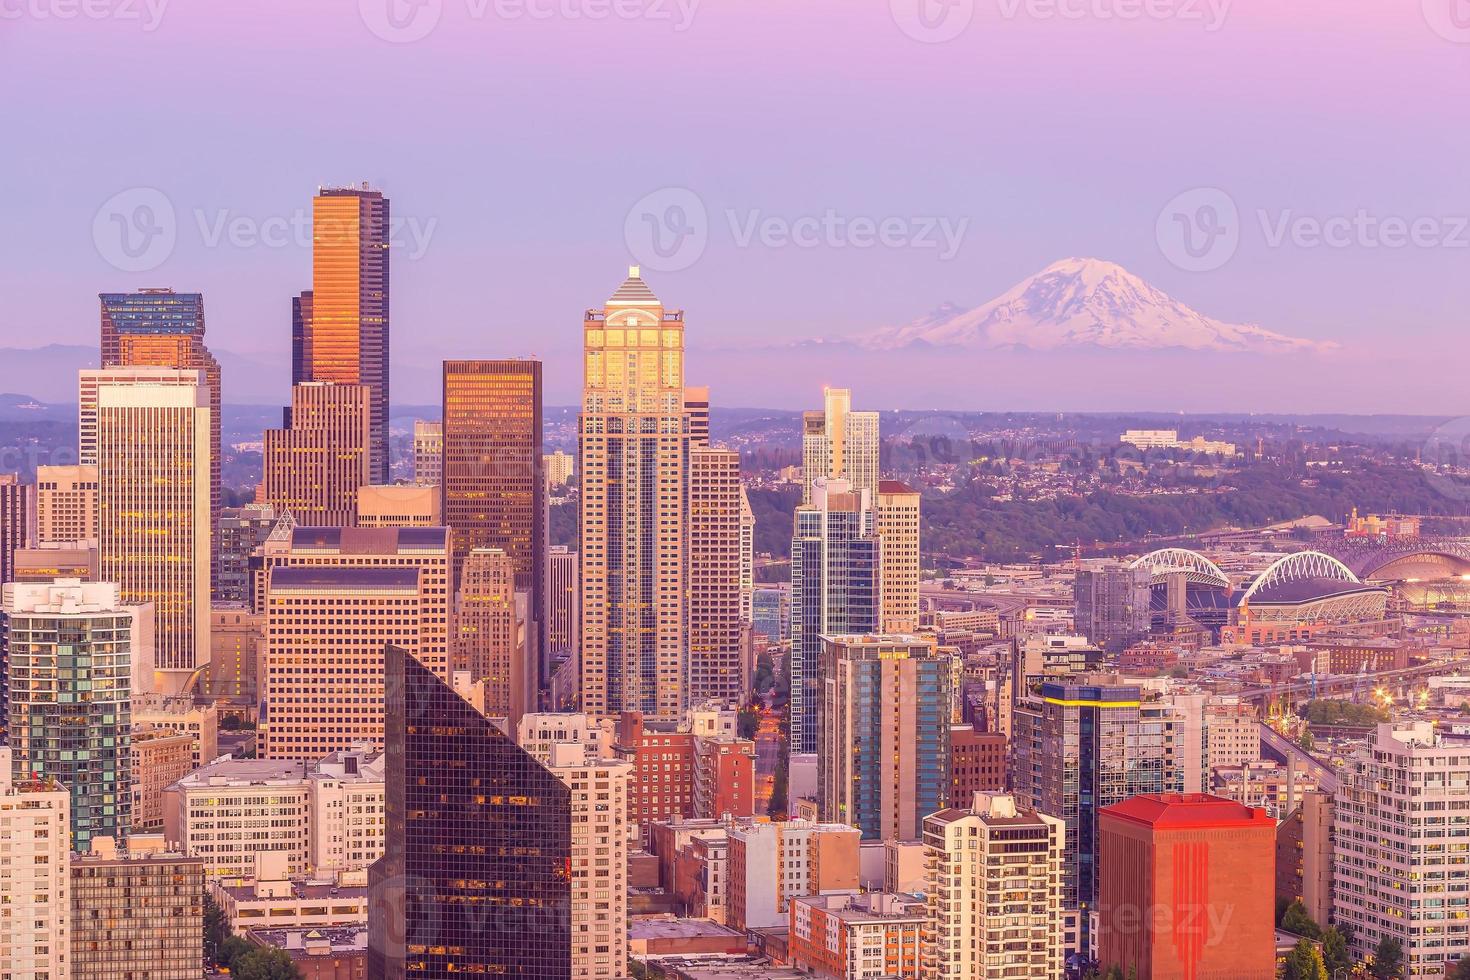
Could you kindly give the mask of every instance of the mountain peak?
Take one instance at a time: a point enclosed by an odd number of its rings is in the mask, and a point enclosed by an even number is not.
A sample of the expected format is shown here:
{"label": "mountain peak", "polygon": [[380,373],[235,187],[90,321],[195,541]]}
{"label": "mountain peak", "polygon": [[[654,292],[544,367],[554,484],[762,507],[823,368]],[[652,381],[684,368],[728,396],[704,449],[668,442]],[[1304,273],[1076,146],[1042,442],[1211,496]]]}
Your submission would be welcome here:
{"label": "mountain peak", "polygon": [[1202,315],[1109,260],[1070,256],[1021,281],[999,297],[971,310],[960,310],[949,304],[904,326],[883,329],[861,338],[863,345],[875,349],[893,349],[916,345],[991,348],[1003,347],[1045,350],[1078,347],[1098,347],[1108,349],[1170,349],[1272,353],[1318,351],[1337,346],[1287,336],[1247,324],[1232,324]]}

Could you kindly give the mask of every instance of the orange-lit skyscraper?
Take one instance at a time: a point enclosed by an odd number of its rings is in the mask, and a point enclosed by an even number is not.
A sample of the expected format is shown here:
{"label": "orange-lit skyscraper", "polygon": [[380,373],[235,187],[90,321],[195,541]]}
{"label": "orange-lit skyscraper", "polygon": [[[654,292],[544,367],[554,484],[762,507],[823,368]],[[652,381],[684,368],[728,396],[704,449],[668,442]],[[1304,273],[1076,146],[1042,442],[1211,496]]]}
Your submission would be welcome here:
{"label": "orange-lit skyscraper", "polygon": [[546,491],[542,459],[542,363],[532,359],[454,360],[444,362],[441,484],[443,521],[452,529],[456,570],[474,548],[499,548],[511,558],[515,568],[515,589],[529,596],[533,650],[541,650],[540,633],[545,620],[544,593],[546,534]]}
{"label": "orange-lit skyscraper", "polygon": [[603,308],[587,310],[584,319],[584,393],[579,425],[581,608],[582,629],[581,660],[583,710],[595,717],[613,717],[624,711],[641,711],[647,720],[678,721],[686,703],[686,561],[688,417],[684,409],[684,312],[665,309],[634,267]]}
{"label": "orange-lit skyscraper", "polygon": [[388,483],[390,461],[387,441],[389,402],[389,203],[381,192],[363,187],[321,188],[313,201],[313,289],[293,299],[293,384],[316,381],[366,385],[371,391],[372,440],[371,483]]}

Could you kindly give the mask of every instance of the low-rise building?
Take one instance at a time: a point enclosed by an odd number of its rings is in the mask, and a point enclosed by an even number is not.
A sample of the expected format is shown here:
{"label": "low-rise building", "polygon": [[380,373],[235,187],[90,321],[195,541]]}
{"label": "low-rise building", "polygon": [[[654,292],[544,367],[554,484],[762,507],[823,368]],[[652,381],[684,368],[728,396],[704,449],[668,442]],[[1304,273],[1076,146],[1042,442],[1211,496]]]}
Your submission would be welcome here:
{"label": "low-rise building", "polygon": [[257,946],[282,950],[290,957],[302,980],[366,980],[367,971],[368,932],[366,926],[344,926],[346,927],[274,928],[251,929],[245,936],[247,941]]}
{"label": "low-rise building", "polygon": [[786,925],[789,903],[793,897],[858,891],[860,879],[859,847],[862,833],[849,825],[794,820],[782,822],[756,823],[734,827],[729,833],[727,918],[731,926],[740,930]]}
{"label": "low-rise building", "polygon": [[922,896],[871,892],[860,895],[807,896],[791,900],[789,912],[789,952],[791,964],[816,976],[844,980],[864,980],[876,977],[910,980],[920,978],[920,945],[928,910]]}

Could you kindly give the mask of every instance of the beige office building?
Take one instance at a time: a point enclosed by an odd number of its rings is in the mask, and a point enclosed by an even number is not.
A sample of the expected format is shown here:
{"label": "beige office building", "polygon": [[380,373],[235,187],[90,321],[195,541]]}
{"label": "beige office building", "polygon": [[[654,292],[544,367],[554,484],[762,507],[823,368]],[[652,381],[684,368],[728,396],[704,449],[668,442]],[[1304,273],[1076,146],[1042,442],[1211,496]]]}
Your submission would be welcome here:
{"label": "beige office building", "polygon": [[547,558],[547,620],[546,645],[548,657],[555,659],[569,656],[575,653],[579,642],[580,610],[579,565],[577,553],[565,546],[551,546]]}
{"label": "beige office building", "polygon": [[648,721],[678,722],[686,703],[686,514],[688,419],[684,409],[684,312],[666,309],[634,268],[602,308],[589,310],[584,317],[584,386],[579,439],[582,618],[581,668],[583,709],[597,717],[614,717],[623,711],[640,710]]}
{"label": "beige office building", "polygon": [[37,542],[42,545],[71,544],[81,542],[96,542],[98,535],[97,511],[98,471],[96,465],[40,466],[36,470]]}
{"label": "beige office building", "polygon": [[0,880],[0,973],[12,980],[71,980],[72,962],[70,875],[69,866],[70,792],[58,782],[49,779],[12,781],[9,749],[0,749],[0,855],[5,871]]}
{"label": "beige office building", "polygon": [[690,451],[689,476],[688,578],[689,592],[689,703],[698,705],[710,700],[733,706],[740,704],[748,689],[742,667],[741,572],[741,473],[739,452],[723,449],[695,448]]}
{"label": "beige office building", "polygon": [[436,487],[403,485],[371,485],[359,487],[356,508],[358,526],[368,528],[397,527],[434,527],[443,525],[439,491]]}
{"label": "beige office building", "polygon": [[925,819],[927,922],[921,951],[923,976],[935,980],[1061,980],[1063,969],[1061,870],[1065,829],[1063,820],[1017,808],[1012,796],[977,794],[971,809],[944,809]]}
{"label": "beige office building", "polygon": [[880,628],[884,633],[912,633],[917,631],[919,622],[920,541],[920,494],[901,482],[884,480],[879,482],[876,512],[876,526],[880,541],[882,590]]}
{"label": "beige office building", "polygon": [[543,466],[549,487],[558,488],[566,486],[574,474],[575,457],[561,450],[557,450],[552,453],[543,455]]}
{"label": "beige office building", "polygon": [[186,731],[148,725],[133,727],[131,735],[132,774],[131,796],[132,800],[131,833],[151,833],[163,830],[163,795],[166,788],[194,770],[194,737]]}
{"label": "beige office building", "polygon": [[347,526],[356,522],[359,487],[372,483],[372,391],[367,385],[309,382],[293,386],[289,428],[265,430],[264,439],[263,484],[257,501],[291,513],[298,526],[321,527]]}
{"label": "beige office building", "polygon": [[98,527],[100,578],[120,585],[124,605],[152,604],[154,612],[156,677],[162,691],[182,691],[198,669],[208,666],[211,557],[211,525],[210,394],[201,371],[129,368],[82,373],[95,379],[98,486]]}
{"label": "beige office building", "polygon": [[414,466],[414,481],[416,485],[438,487],[442,481],[443,443],[443,431],[442,422],[421,420],[415,420],[413,436]]}
{"label": "beige office building", "polygon": [[208,697],[234,700],[238,704],[255,705],[258,700],[259,661],[262,653],[264,622],[263,614],[252,612],[246,603],[214,604],[211,610],[211,662],[209,670],[202,680],[201,689]]}
{"label": "beige office building", "polygon": [[879,412],[852,410],[850,389],[826,387],[824,391],[824,408],[820,411],[808,411],[803,414],[803,503],[812,503],[812,485],[816,479],[844,479],[856,493],[867,489],[870,501],[877,496],[879,477]]}

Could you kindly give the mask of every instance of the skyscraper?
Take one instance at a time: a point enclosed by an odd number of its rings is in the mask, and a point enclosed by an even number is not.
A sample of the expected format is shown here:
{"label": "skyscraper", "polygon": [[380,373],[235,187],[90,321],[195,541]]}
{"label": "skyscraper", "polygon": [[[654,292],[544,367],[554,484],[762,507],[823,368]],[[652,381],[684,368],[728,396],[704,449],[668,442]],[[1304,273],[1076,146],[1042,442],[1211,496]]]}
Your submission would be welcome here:
{"label": "skyscraper", "polygon": [[[384,857],[370,868],[369,980],[451,980],[478,972],[540,980],[572,980],[572,790],[404,650],[390,645],[386,659],[386,824]],[[598,793],[589,785],[578,793]]]}
{"label": "skyscraper", "polygon": [[[202,371],[209,394],[210,421],[209,450],[210,527],[215,527],[222,504],[221,486],[222,375],[220,365],[205,344],[205,320],[202,293],[178,293],[166,288],[152,288],[130,293],[101,293],[101,368],[152,367]],[[83,458],[82,463],[96,462]]]}
{"label": "skyscraper", "polygon": [[952,657],[940,654],[930,640],[913,636],[833,636],[824,637],[818,785],[823,820],[857,826],[866,840],[917,840],[921,836],[924,816],[944,808],[949,800],[951,691]]}
{"label": "skyscraper", "polygon": [[754,621],[755,563],[755,519],[746,488],[742,482],[740,489],[740,618],[742,623],[750,624]]}
{"label": "skyscraper", "polygon": [[712,699],[733,707],[739,705],[748,691],[742,663],[741,579],[741,481],[739,452],[723,449],[691,448],[689,466],[689,571],[689,702],[694,705]]}
{"label": "skyscraper", "polygon": [[545,620],[544,595],[546,532],[546,489],[542,466],[542,364],[535,359],[445,361],[443,371],[442,476],[442,514],[452,531],[456,570],[473,548],[499,548],[510,557],[516,570],[516,590],[530,596],[534,648],[540,650],[539,632]]}
{"label": "skyscraper", "polygon": [[813,483],[811,503],[800,505],[795,512],[792,548],[792,587],[790,675],[791,752],[817,753],[819,745],[819,711],[822,698],[821,665],[823,635],[878,633],[881,595],[880,552],[870,494],[850,488],[845,480],[821,478]]}
{"label": "skyscraper", "polygon": [[388,441],[390,324],[389,319],[389,202],[380,191],[360,187],[320,188],[313,202],[313,289],[293,300],[293,385],[314,381],[366,386],[370,391],[371,445],[371,483],[390,483],[390,463]]}
{"label": "skyscraper", "polygon": [[877,495],[876,524],[882,552],[882,611],[880,617],[880,629],[886,633],[911,633],[917,631],[919,623],[920,537],[920,494],[901,481],[880,481]]}
{"label": "skyscraper", "polygon": [[854,491],[867,491],[874,500],[878,491],[880,442],[879,433],[879,414],[875,412],[854,412],[851,407],[851,392],[847,389],[826,387],[824,391],[824,407],[822,411],[806,411],[803,416],[803,503],[811,503],[813,483],[820,478],[845,479]]}
{"label": "skyscraper", "polygon": [[651,721],[678,721],[686,702],[686,505],[689,434],[684,404],[684,312],[665,309],[634,267],[603,308],[588,310],[584,318],[584,388],[579,433],[582,624],[581,662],[583,709],[598,718],[612,717],[626,710],[640,711]]}
{"label": "skyscraper", "polygon": [[414,481],[416,485],[439,487],[442,481],[443,445],[443,434],[442,421],[415,420],[413,435],[414,467]]}
{"label": "skyscraper", "polygon": [[708,386],[685,387],[684,394],[684,409],[689,421],[690,444],[692,448],[708,448],[710,444],[710,390]]}
{"label": "skyscraper", "polygon": [[1079,569],[1075,575],[1074,592],[1075,606],[1074,619],[1076,631],[1109,652],[1116,653],[1148,636],[1151,623],[1150,603],[1152,569],[1145,567],[1134,567],[1124,564],[1115,564],[1104,567]]}
{"label": "skyscraper", "polygon": [[546,658],[549,662],[563,659],[574,654],[580,639],[578,560],[576,552],[564,546],[551,546],[547,558],[548,606],[546,637]]}
{"label": "skyscraper", "polygon": [[484,713],[493,717],[506,717],[512,731],[523,714],[536,708],[536,660],[529,641],[523,592],[519,604],[515,583],[515,563],[501,549],[475,548],[464,557],[456,600],[454,661],[456,669],[469,671],[471,682],[484,684]]}
{"label": "skyscraper", "polygon": [[10,741],[16,778],[36,775],[58,779],[71,793],[71,833],[74,848],[85,853],[94,837],[125,838],[130,831],[132,780],[130,734],[133,611],[122,608],[117,585],[62,579],[50,584],[11,584],[4,586],[4,612],[10,626],[8,639],[11,682],[9,697]]}
{"label": "skyscraper", "polygon": [[15,552],[32,546],[34,542],[33,530],[36,518],[35,486],[23,483],[18,474],[0,474],[0,584],[15,580]]}
{"label": "skyscraper", "polygon": [[372,391],[365,385],[320,382],[306,382],[292,387],[292,403],[285,428],[267,430],[264,434],[263,482],[260,500],[281,512],[290,512],[299,526],[318,527],[350,526],[356,522],[358,489],[372,482]]}
{"label": "skyscraper", "polygon": [[210,444],[213,414],[203,372],[150,368],[124,368],[82,373],[91,377],[96,396],[100,579],[119,584],[124,605],[153,604],[155,619],[155,665],[165,693],[178,693],[209,660],[210,562]]}

